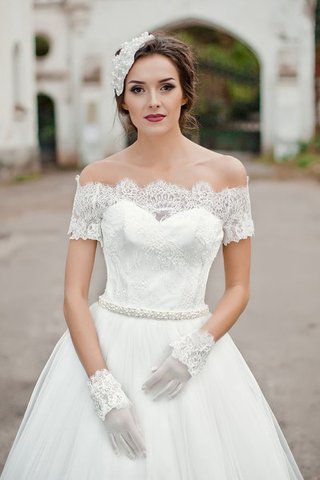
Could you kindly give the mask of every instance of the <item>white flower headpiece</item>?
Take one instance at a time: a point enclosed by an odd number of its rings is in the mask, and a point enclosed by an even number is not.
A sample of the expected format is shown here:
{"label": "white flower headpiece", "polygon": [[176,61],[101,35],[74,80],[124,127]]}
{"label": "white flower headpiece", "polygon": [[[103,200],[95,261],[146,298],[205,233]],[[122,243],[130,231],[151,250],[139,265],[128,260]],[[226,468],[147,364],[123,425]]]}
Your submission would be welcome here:
{"label": "white flower headpiece", "polygon": [[144,45],[145,42],[151,39],[155,39],[154,35],[145,32],[141,34],[141,35],[123,43],[121,46],[121,50],[119,54],[115,55],[112,61],[113,68],[112,73],[112,85],[116,92],[118,96],[122,93],[124,86],[124,80],[127,74],[134,62],[134,56],[137,50]]}

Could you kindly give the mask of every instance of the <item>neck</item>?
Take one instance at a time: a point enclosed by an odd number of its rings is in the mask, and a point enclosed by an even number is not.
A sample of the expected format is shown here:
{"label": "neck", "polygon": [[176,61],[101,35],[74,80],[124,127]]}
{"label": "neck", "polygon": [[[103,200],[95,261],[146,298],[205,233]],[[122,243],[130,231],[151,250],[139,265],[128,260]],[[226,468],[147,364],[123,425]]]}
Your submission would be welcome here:
{"label": "neck", "polygon": [[138,134],[137,141],[130,147],[139,166],[150,168],[161,171],[165,171],[173,169],[179,164],[183,164],[186,160],[187,146],[190,141],[182,134],[179,127],[177,128],[179,129],[167,132],[163,135],[146,135],[142,133]]}

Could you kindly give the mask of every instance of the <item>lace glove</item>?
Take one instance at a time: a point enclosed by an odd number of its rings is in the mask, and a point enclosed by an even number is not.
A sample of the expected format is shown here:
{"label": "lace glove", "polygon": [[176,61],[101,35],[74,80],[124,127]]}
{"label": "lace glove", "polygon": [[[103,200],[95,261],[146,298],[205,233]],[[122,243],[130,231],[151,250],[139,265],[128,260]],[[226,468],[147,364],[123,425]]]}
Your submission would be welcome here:
{"label": "lace glove", "polygon": [[135,417],[132,403],[122,389],[120,384],[107,369],[102,369],[96,371],[90,378],[88,382],[90,393],[94,403],[95,409],[98,415],[104,422],[109,435],[112,447],[116,454],[119,455],[121,449],[129,458],[134,459],[140,454],[145,455],[145,447],[142,432]]}
{"label": "lace glove", "polygon": [[167,396],[170,399],[174,398],[180,391],[191,377],[197,375],[205,365],[208,356],[215,342],[214,338],[209,332],[201,330],[197,330],[172,341],[166,348],[157,366],[152,367],[153,374],[147,380],[141,388],[147,393],[154,394],[153,401],[163,396]]}

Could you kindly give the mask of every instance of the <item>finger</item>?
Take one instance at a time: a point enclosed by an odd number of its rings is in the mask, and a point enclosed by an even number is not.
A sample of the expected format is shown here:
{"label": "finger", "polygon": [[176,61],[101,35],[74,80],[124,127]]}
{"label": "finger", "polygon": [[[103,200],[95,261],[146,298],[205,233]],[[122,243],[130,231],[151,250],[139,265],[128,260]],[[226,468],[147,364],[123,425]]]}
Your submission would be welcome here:
{"label": "finger", "polygon": [[121,434],[126,443],[129,447],[134,455],[135,456],[137,456],[139,452],[137,447],[130,434],[128,431],[124,431],[126,432],[122,432]]}
{"label": "finger", "polygon": [[146,449],[142,433],[142,431],[139,426],[137,426],[138,427],[137,429],[133,429],[128,432],[132,439],[136,447],[137,451],[142,453],[143,454],[147,453],[146,452]]}
{"label": "finger", "polygon": [[136,411],[135,408],[132,408],[132,411],[134,423],[136,428],[132,428],[129,432],[131,435],[132,436],[137,432],[142,443],[143,448],[145,448],[144,443],[144,439],[143,441],[144,436],[143,431],[140,424],[140,420],[139,419]]}
{"label": "finger", "polygon": [[109,434],[109,438],[110,438],[111,445],[113,449],[117,456],[118,455],[120,454],[120,451],[115,438],[114,434]]}
{"label": "finger", "polygon": [[133,432],[127,432],[129,437],[130,437],[131,443],[131,445],[134,445],[134,451],[137,456],[141,455],[146,456],[146,450],[143,443],[140,438],[135,436]]}
{"label": "finger", "polygon": [[170,378],[164,379],[166,378],[161,378],[156,384],[147,391],[148,394],[154,396],[152,395],[156,395],[166,387],[169,381],[171,381],[171,379]]}
{"label": "finger", "polygon": [[171,384],[171,387],[166,393],[169,398],[181,383],[181,381],[177,380],[175,380],[175,382]]}
{"label": "finger", "polygon": [[119,435],[119,439],[124,452],[130,459],[136,458],[136,455],[133,449],[129,444],[126,439],[125,437],[126,433],[122,433]]}
{"label": "finger", "polygon": [[180,391],[183,387],[183,383],[180,383],[169,396],[169,399],[171,399],[175,397]]}
{"label": "finger", "polygon": [[153,400],[156,400],[163,395],[164,396],[167,392],[171,390],[172,387],[176,385],[176,380],[171,380],[170,382],[166,384],[164,388],[159,391],[153,398]]}
{"label": "finger", "polygon": [[146,392],[150,389],[158,384],[161,380],[161,376],[158,371],[157,372],[150,376],[147,380],[142,386],[142,389],[146,391]]}
{"label": "finger", "polygon": [[157,370],[160,366],[166,359],[171,353],[172,349],[167,345],[159,358],[154,364],[151,369],[153,372]]}

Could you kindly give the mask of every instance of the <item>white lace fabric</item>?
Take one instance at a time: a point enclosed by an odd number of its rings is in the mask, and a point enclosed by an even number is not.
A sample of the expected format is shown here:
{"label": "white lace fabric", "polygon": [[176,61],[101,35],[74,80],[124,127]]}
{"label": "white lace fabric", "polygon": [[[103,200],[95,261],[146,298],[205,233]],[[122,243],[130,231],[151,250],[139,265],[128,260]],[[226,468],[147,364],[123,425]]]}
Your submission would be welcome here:
{"label": "white lace fabric", "polygon": [[74,201],[73,210],[68,233],[71,239],[92,239],[100,242],[106,264],[107,280],[103,297],[108,302],[126,308],[136,308],[166,311],[202,310],[206,305],[204,298],[209,271],[223,240],[225,244],[253,235],[253,223],[251,215],[248,185],[225,189],[218,192],[214,191],[208,182],[198,181],[189,190],[185,187],[162,180],[155,180],[141,187],[132,179],[126,177],[113,186],[95,181],[81,186],[77,175],[77,188]]}
{"label": "white lace fabric", "polygon": [[96,412],[100,419],[104,420],[108,412],[115,408],[119,409],[131,405],[130,401],[122,389],[120,384],[107,369],[99,369],[90,378],[87,383],[88,383],[90,394],[93,401]]}
{"label": "white lace fabric", "polygon": [[215,191],[207,181],[198,181],[189,189],[181,185],[171,183],[161,179],[153,181],[143,186],[138,185],[136,181],[128,177],[122,179],[114,185],[97,182],[90,182],[81,186],[79,179],[80,175],[76,175],[75,179],[77,183],[72,212],[68,233],[70,239],[90,239],[97,240],[103,248],[103,237],[101,227],[101,223],[103,215],[109,207],[121,200],[127,200],[132,202],[151,213],[160,222],[178,213],[198,208],[204,208],[222,221],[224,234],[222,242],[225,246],[232,241],[238,242],[243,239],[254,235],[254,226],[251,211],[251,207],[248,183],[250,178],[247,176],[247,186],[227,187],[220,191]]}
{"label": "white lace fabric", "polygon": [[214,337],[209,332],[197,330],[189,334],[183,336],[173,341],[169,345],[173,348],[172,355],[173,357],[179,360],[186,365],[191,376],[195,376],[201,371],[205,364],[213,346],[215,343]]}

